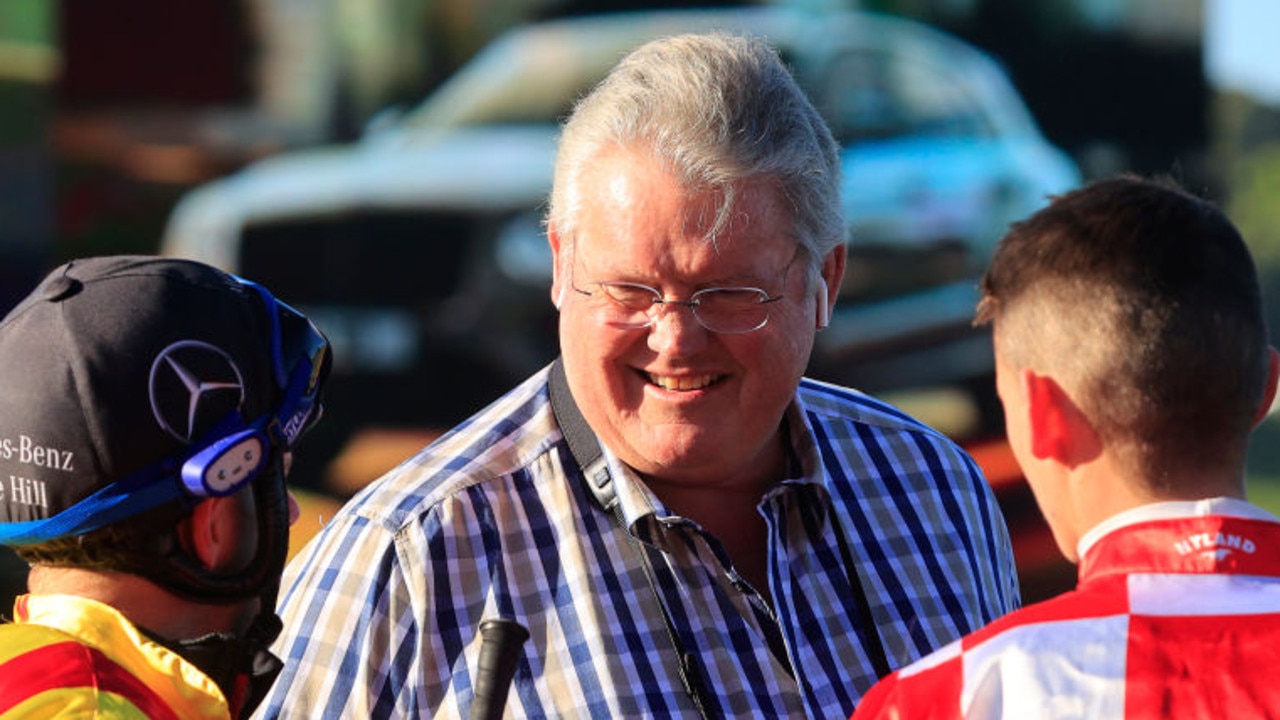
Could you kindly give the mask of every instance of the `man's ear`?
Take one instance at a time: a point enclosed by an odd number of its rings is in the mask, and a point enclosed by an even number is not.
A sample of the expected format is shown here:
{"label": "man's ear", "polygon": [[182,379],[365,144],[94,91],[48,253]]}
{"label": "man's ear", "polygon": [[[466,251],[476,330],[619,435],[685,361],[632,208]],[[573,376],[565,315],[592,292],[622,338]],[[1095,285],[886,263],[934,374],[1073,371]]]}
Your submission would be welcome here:
{"label": "man's ear", "polygon": [[824,259],[820,271],[820,277],[815,284],[814,292],[815,306],[815,325],[817,329],[824,329],[828,324],[830,315],[836,303],[844,273],[847,254],[847,249],[845,245],[841,244],[831,250]]}
{"label": "man's ear", "polygon": [[1276,396],[1278,380],[1280,376],[1280,352],[1274,347],[1269,347],[1269,363],[1268,376],[1263,395],[1254,417],[1253,427],[1257,427],[1267,416]]}
{"label": "man's ear", "polygon": [[1100,448],[1099,439],[1092,425],[1076,403],[1055,379],[1028,369],[1020,372],[1027,400],[1030,448],[1034,457],[1043,460],[1051,460],[1068,467],[1073,467],[1096,456]]}
{"label": "man's ear", "polygon": [[565,299],[568,281],[562,268],[562,251],[563,247],[559,233],[554,223],[548,220],[547,231],[548,242],[553,256],[553,276],[551,290],[551,296],[555,308],[559,310]]}
{"label": "man's ear", "polygon": [[185,536],[189,552],[207,569],[218,571],[225,570],[239,564],[244,552],[243,524],[238,518],[242,511],[237,504],[236,494],[231,496],[206,498],[195,506],[186,521]]}
{"label": "man's ear", "polygon": [[206,498],[195,505],[191,513],[183,522],[182,532],[188,552],[194,557],[208,570],[216,567],[218,559],[219,533],[215,516],[215,505],[221,498]]}

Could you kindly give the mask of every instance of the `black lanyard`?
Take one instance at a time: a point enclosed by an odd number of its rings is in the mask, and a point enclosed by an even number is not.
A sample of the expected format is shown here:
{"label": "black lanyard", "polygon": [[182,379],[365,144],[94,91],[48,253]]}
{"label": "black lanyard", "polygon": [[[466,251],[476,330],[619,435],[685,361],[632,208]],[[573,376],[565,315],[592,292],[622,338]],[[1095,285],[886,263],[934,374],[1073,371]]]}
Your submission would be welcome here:
{"label": "black lanyard", "polygon": [[709,710],[713,705],[703,682],[701,670],[694,655],[686,651],[662,596],[658,589],[653,568],[653,556],[661,552],[642,542],[629,531],[613,486],[612,479],[597,438],[581,414],[569,390],[561,361],[557,358],[550,369],[549,391],[553,412],[569,447],[580,468],[585,484],[602,508],[611,514],[619,528],[624,532],[640,557],[649,586],[662,612],[668,636],[677,654],[680,678],[686,692],[703,718],[710,719]]}

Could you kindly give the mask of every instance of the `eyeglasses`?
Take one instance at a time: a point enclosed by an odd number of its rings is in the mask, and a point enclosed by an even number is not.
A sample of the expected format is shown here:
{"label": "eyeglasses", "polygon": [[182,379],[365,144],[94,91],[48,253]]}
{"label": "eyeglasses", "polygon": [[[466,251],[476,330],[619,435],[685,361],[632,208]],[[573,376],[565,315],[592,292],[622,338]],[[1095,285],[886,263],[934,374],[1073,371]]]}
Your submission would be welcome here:
{"label": "eyeglasses", "polygon": [[[625,329],[641,329],[652,325],[657,316],[654,308],[664,305],[687,306],[699,324],[708,331],[723,334],[741,334],[758,330],[767,324],[770,311],[769,305],[783,298],[783,294],[772,296],[762,289],[755,287],[714,287],[696,291],[686,300],[666,299],[659,290],[645,284],[613,281],[589,283],[598,289],[594,292],[578,288],[571,277],[571,285],[576,292],[588,296],[603,295],[609,302],[603,305],[608,325]],[[783,285],[791,266],[799,255],[798,251],[783,271]]]}

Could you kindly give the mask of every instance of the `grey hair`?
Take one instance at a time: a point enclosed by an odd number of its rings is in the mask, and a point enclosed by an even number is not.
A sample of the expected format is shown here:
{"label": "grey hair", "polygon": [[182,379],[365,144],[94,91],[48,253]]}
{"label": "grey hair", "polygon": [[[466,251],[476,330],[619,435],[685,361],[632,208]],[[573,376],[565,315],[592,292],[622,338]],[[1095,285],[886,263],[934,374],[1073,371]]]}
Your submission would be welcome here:
{"label": "grey hair", "polygon": [[764,40],[720,32],[680,35],[651,41],[630,52],[593,91],[580,100],[563,126],[547,218],[563,237],[573,238],[580,200],[577,184],[582,171],[601,151],[611,147],[643,148],[656,154],[690,186],[716,191],[724,197],[712,234],[725,226],[733,211],[735,185],[760,180],[774,183],[793,211],[796,241],[808,251],[811,270],[815,270],[829,251],[845,241],[846,231],[841,212],[839,148],[828,127],[775,52]]}

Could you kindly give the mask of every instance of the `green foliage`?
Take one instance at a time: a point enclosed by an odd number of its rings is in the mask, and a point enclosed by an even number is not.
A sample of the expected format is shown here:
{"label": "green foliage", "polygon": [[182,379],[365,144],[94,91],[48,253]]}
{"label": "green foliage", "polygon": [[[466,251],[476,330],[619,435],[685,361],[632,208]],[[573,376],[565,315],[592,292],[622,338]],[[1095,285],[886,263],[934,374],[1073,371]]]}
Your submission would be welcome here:
{"label": "green foliage", "polygon": [[4,40],[52,45],[55,39],[57,6],[53,0],[0,0],[0,42]]}
{"label": "green foliage", "polygon": [[1247,491],[1249,500],[1266,508],[1274,513],[1280,514],[1280,415],[1273,414],[1258,427],[1251,440],[1247,468]]}
{"label": "green foliage", "polygon": [[1237,154],[1230,175],[1230,198],[1225,209],[1241,231],[1255,258],[1264,299],[1266,318],[1271,329],[1272,341],[1276,345],[1280,323],[1280,201],[1280,140],[1253,144],[1248,151]]}
{"label": "green foliage", "polygon": [[1232,189],[1228,212],[1246,239],[1263,274],[1280,278],[1280,185],[1280,141],[1256,146],[1235,164],[1231,185]]}

